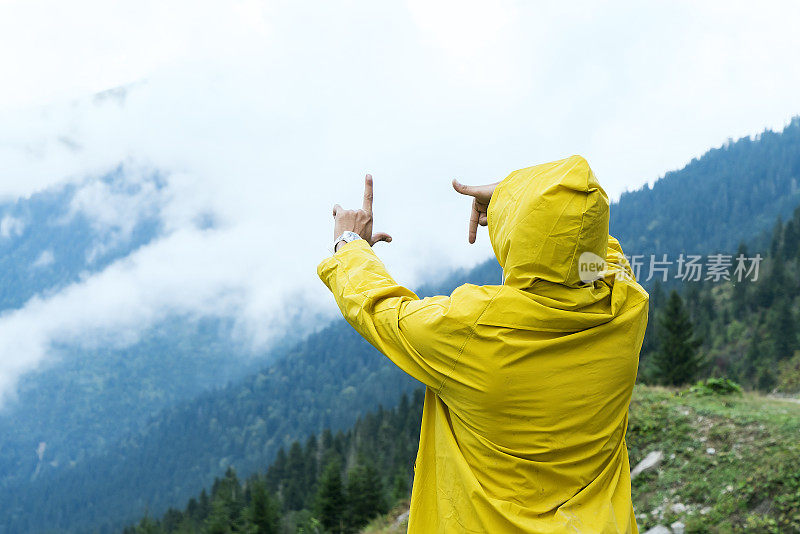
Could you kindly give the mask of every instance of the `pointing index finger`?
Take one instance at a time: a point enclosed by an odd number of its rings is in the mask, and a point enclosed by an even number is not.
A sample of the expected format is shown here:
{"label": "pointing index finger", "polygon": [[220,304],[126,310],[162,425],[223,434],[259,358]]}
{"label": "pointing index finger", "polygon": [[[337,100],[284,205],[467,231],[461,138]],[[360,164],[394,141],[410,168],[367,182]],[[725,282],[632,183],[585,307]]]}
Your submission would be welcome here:
{"label": "pointing index finger", "polygon": [[365,184],[364,191],[363,204],[362,209],[368,213],[372,213],[373,195],[373,180],[371,175],[367,174],[365,177]]}
{"label": "pointing index finger", "polygon": [[470,244],[476,243],[477,231],[480,219],[480,215],[477,206],[477,200],[473,200],[473,205],[471,209],[469,224],[469,231],[468,240]]}

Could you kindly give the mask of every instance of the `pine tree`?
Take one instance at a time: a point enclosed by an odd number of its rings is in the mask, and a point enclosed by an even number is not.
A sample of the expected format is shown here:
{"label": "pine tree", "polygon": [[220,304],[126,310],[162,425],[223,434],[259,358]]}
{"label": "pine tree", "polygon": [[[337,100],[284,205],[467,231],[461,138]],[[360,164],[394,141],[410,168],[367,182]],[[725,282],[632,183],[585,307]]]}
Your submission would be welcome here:
{"label": "pine tree", "polygon": [[656,379],[661,383],[667,385],[678,386],[694,380],[701,367],[702,361],[697,349],[700,345],[700,341],[694,338],[694,328],[680,296],[674,289],[670,295],[658,325],[658,348],[653,357],[653,363],[657,372]]}
{"label": "pine tree", "polygon": [[304,452],[305,460],[304,490],[305,500],[304,505],[307,507],[313,504],[310,500],[313,496],[314,488],[318,475],[318,464],[317,460],[319,449],[318,441],[316,435],[312,435],[307,440]]}
{"label": "pine tree", "polygon": [[225,498],[219,496],[212,501],[211,506],[211,511],[205,522],[205,531],[209,534],[228,534],[234,531],[231,528],[232,519],[229,514],[229,504]]}
{"label": "pine tree", "polygon": [[781,297],[776,302],[772,310],[770,310],[770,317],[768,322],[769,332],[772,348],[772,354],[775,359],[780,360],[791,357],[797,345],[797,330],[795,320],[787,297]]}
{"label": "pine tree", "polygon": [[748,349],[740,365],[740,375],[755,385],[755,379],[758,370],[757,365],[762,359],[762,341],[759,332],[760,324],[757,324],[755,329]]}
{"label": "pine tree", "polygon": [[663,286],[662,282],[660,278],[656,278],[653,283],[652,288],[650,292],[650,308],[651,312],[655,310],[660,308],[663,304],[665,299],[665,295]]}
{"label": "pine tree", "polygon": [[288,456],[287,463],[285,470],[284,502],[286,509],[291,510],[299,510],[304,507],[307,487],[306,480],[307,469],[302,447],[297,440],[291,446]]}
{"label": "pine tree", "polygon": [[[650,320],[647,325],[641,353],[646,354],[652,353],[655,349],[655,345],[654,326],[665,299],[663,286],[660,279],[656,278],[650,291],[649,310],[649,314]],[[645,372],[639,374],[640,379],[643,379]],[[640,364],[644,370],[644,361],[640,361]]]}
{"label": "pine tree", "polygon": [[193,496],[188,502],[185,511],[185,516],[191,518],[196,518],[198,513],[198,504],[196,499]]}
{"label": "pine tree", "polygon": [[[732,302],[732,309],[734,317],[739,318],[743,318],[748,306],[748,298],[747,291],[750,281],[743,277],[741,281],[732,278],[733,287]],[[743,256],[747,259],[749,256],[746,245],[743,243],[740,244],[735,257]]]}
{"label": "pine tree", "polygon": [[336,460],[327,464],[320,479],[315,501],[316,514],[320,522],[327,531],[338,534],[344,531],[343,525],[344,513],[346,506],[346,501],[342,483],[340,463]]}
{"label": "pine tree", "polygon": [[798,252],[798,229],[795,220],[791,220],[786,223],[784,231],[782,251],[785,258],[789,260],[794,259]]}
{"label": "pine tree", "polygon": [[773,371],[768,367],[763,367],[759,370],[756,383],[759,390],[768,392],[772,391],[776,384],[777,380]]}
{"label": "pine tree", "polygon": [[349,531],[354,531],[365,525],[375,516],[385,512],[386,508],[382,482],[379,474],[375,467],[363,457],[360,457],[358,463],[349,473],[346,493],[348,506],[347,523]]}
{"label": "pine tree", "polygon": [[169,508],[162,518],[162,523],[163,531],[168,532],[172,532],[177,530],[180,523],[182,519],[182,514],[177,510],[173,508]]}
{"label": "pine tree", "polygon": [[779,252],[781,248],[783,231],[783,226],[782,217],[779,216],[775,226],[774,225],[772,237],[770,245],[770,254],[772,257],[776,256]]}
{"label": "pine tree", "polygon": [[242,495],[242,488],[235,471],[232,467],[228,467],[224,477],[215,479],[211,493],[211,509],[205,521],[206,531],[210,534],[222,534],[241,531],[242,522],[242,513],[244,506]]}
{"label": "pine tree", "polygon": [[159,531],[158,527],[155,521],[149,517],[150,516],[146,513],[135,530],[136,534],[157,534]]}
{"label": "pine tree", "polygon": [[254,527],[254,534],[278,534],[280,526],[280,513],[277,502],[268,494],[264,482],[258,480],[253,483],[251,491],[250,516],[250,520]]}
{"label": "pine tree", "polygon": [[403,473],[398,473],[394,479],[392,490],[392,499],[396,502],[401,501],[408,498],[409,490],[408,477]]}
{"label": "pine tree", "polygon": [[285,477],[285,470],[287,463],[287,456],[284,448],[282,446],[277,453],[276,458],[267,470],[266,479],[267,488],[269,491],[277,493],[279,491],[281,482]]}
{"label": "pine tree", "polygon": [[210,500],[207,493],[204,487],[200,495],[196,518],[200,520],[205,520],[211,512],[211,507]]}

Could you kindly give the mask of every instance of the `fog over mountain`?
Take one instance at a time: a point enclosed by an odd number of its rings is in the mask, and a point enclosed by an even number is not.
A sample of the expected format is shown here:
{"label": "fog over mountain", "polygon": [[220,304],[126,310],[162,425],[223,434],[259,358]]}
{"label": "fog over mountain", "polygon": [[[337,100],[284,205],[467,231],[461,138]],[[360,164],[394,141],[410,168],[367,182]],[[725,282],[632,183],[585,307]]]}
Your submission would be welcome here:
{"label": "fog over mountain", "polygon": [[[376,185],[376,230],[392,233],[395,241],[379,252],[398,278],[411,285],[440,276],[453,267],[474,265],[492,254],[484,233],[475,247],[465,244],[467,203],[449,190],[453,176],[466,183],[498,180],[516,168],[577,153],[585,155],[612,196],[651,180],[728,138],[780,127],[800,108],[800,71],[785,68],[800,51],[787,10],[798,6],[676,3],[639,13],[636,3],[542,7],[515,3],[409,2],[389,6],[360,1],[346,5],[238,2],[227,5],[143,2],[135,13],[89,0],[66,6],[9,2],[0,7],[0,65],[8,74],[0,95],[0,244],[8,255],[28,242],[30,254],[17,255],[27,277],[0,316],[0,399],[12,394],[18,378],[52,356],[54,344],[119,347],[136,342],[142,332],[175,315],[235,318],[234,335],[256,349],[266,347],[290,326],[310,331],[335,310],[316,278],[315,267],[331,245],[331,205],[359,206],[363,173],[372,172]],[[85,242],[67,269],[58,246],[60,230],[80,220]],[[35,195],[64,195],[55,215],[26,211]],[[53,281],[51,286],[35,286],[38,279]]]}

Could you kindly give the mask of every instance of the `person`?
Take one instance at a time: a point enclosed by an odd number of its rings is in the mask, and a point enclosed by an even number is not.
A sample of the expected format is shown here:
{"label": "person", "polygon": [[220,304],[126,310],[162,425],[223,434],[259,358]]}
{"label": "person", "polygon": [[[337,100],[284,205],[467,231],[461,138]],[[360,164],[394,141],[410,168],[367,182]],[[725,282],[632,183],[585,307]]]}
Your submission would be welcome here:
{"label": "person", "polygon": [[[334,206],[335,253],[318,266],[318,274],[333,294],[345,319],[368,341],[404,371],[426,386],[419,448],[415,466],[408,531],[412,533],[559,533],[638,532],[631,502],[630,469],[625,438],[628,411],[647,320],[648,295],[636,281],[617,240],[609,235],[609,200],[584,158],[573,157],[516,171],[497,184],[469,187],[454,181],[455,190],[472,198],[468,241],[475,242],[478,226],[486,226],[497,259],[503,270],[503,285],[461,285],[451,295],[420,298],[393,280],[370,246],[391,239],[388,234],[372,232],[373,179],[367,174],[362,210],[349,210]],[[593,279],[585,279],[581,256],[604,258],[606,264]]]}

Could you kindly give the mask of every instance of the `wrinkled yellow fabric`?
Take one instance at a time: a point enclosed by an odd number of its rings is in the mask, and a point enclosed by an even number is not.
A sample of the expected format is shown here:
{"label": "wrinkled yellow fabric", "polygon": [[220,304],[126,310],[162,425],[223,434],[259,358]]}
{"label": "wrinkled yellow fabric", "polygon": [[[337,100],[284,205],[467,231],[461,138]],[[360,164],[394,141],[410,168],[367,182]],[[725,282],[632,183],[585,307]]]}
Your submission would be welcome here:
{"label": "wrinkled yellow fabric", "polygon": [[[647,319],[647,294],[635,280],[618,242],[608,234],[609,200],[583,157],[573,157],[516,171],[497,186],[488,209],[488,231],[497,258],[504,271],[504,285],[488,286],[462,285],[450,295],[421,299],[394,281],[364,239],[348,243],[318,266],[318,275],[333,293],[345,318],[359,333],[400,368],[427,386],[409,518],[409,533],[483,532],[488,533],[637,532],[631,500],[629,463],[625,441],[627,414]],[[606,259],[613,272],[587,285],[579,281],[578,258],[586,250]]]}

